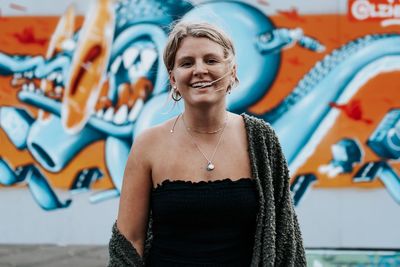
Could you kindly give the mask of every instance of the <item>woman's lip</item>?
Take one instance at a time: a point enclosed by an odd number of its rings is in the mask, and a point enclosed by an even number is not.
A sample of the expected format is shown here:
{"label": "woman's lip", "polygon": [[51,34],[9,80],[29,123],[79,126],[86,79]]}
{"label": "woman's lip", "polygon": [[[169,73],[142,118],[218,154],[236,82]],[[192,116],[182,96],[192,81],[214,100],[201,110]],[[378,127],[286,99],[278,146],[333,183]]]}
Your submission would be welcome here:
{"label": "woman's lip", "polygon": [[[191,83],[190,86],[193,87],[193,85],[201,83],[208,84],[212,85],[212,81],[199,81],[197,82]],[[200,85],[199,87],[201,87]]]}
{"label": "woman's lip", "polygon": [[210,88],[212,85],[208,85],[210,86],[195,87],[192,86],[190,87],[196,90],[201,90]]}

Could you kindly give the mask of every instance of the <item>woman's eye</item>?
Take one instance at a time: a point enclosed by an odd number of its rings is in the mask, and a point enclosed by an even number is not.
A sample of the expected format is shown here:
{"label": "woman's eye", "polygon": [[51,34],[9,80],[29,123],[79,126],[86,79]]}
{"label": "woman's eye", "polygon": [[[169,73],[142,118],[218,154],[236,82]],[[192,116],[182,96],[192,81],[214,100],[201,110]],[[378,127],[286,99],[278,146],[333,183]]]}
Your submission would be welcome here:
{"label": "woman's eye", "polygon": [[182,67],[188,67],[192,64],[189,62],[184,62],[179,65]]}
{"label": "woman's eye", "polygon": [[209,64],[213,64],[218,63],[218,61],[214,59],[208,59],[206,62]]}

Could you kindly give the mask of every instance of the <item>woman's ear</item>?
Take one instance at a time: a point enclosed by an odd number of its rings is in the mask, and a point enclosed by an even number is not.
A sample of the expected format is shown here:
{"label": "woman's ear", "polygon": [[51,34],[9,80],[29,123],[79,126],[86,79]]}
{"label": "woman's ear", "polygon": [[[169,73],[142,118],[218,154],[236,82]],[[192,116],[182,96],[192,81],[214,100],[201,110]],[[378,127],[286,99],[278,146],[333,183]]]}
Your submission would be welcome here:
{"label": "woman's ear", "polygon": [[175,79],[174,75],[172,71],[169,71],[169,79],[171,86],[174,86],[176,82]]}
{"label": "woman's ear", "polygon": [[237,65],[235,64],[232,69],[232,71],[231,82],[232,86],[237,86],[239,84],[239,80],[237,74]]}
{"label": "woman's ear", "polygon": [[235,83],[236,83],[237,80],[238,82],[237,73],[237,65],[235,64],[232,69],[232,78]]}

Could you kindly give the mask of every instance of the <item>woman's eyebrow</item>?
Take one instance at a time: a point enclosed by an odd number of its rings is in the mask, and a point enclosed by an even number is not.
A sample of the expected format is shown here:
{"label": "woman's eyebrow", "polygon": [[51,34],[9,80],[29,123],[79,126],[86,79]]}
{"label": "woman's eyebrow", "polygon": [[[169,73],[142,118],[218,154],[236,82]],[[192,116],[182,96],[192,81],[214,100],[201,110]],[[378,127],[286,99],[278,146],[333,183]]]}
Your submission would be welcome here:
{"label": "woman's eyebrow", "polygon": [[184,57],[177,58],[177,62],[180,62],[186,60],[190,60],[194,58],[190,56],[182,56]]}
{"label": "woman's eyebrow", "polygon": [[[177,58],[177,62],[180,62],[186,60],[191,60],[195,57],[191,56],[183,56],[179,58]],[[224,58],[219,55],[214,53],[208,53],[202,56],[207,58],[208,57],[222,58]]]}

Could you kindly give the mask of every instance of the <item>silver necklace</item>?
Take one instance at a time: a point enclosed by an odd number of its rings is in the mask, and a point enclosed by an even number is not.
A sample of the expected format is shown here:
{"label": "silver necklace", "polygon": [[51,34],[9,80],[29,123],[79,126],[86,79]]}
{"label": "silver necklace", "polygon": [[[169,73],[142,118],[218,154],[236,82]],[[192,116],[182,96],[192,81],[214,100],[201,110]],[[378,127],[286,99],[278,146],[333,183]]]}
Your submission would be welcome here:
{"label": "silver necklace", "polygon": [[225,120],[221,127],[215,130],[211,131],[204,131],[198,130],[194,128],[190,127],[186,127],[186,123],[185,126],[187,130],[195,132],[201,134],[215,134],[221,131],[225,126],[227,122],[227,117],[229,116],[225,116]]}
{"label": "silver necklace", "polygon": [[182,120],[185,127],[186,131],[190,137],[192,142],[207,161],[206,171],[211,171],[215,169],[215,166],[212,161],[218,148],[223,136],[224,131],[228,123],[227,119],[228,115],[228,113],[226,113],[226,117],[225,122],[221,130],[221,133],[217,144],[210,159],[206,156],[204,152],[200,149],[199,145],[194,141],[194,138],[190,132],[190,131],[185,122],[183,114],[181,114]]}

